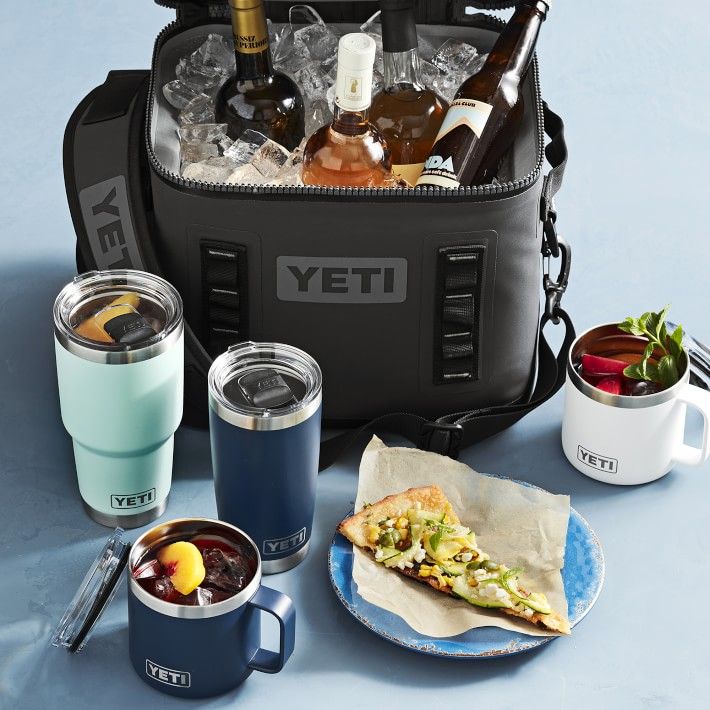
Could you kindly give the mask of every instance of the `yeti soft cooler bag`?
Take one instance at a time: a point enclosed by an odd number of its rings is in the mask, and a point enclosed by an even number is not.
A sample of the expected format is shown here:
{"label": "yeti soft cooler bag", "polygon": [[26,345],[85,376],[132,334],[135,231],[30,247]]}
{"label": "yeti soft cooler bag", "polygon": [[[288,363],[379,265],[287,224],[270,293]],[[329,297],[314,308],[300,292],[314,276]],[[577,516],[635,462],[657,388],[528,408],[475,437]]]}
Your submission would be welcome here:
{"label": "yeti soft cooler bag", "polygon": [[[227,0],[158,1],[175,9],[178,17],[157,36],[151,71],[114,71],[82,101],[68,123],[64,148],[66,186],[78,242],[78,269],[134,267],[160,274],[176,286],[184,299],[186,322],[186,423],[206,423],[206,374],[212,358],[237,340],[284,342],[306,350],[320,363],[324,377],[324,417],[332,425],[363,425],[402,434],[418,446],[455,456],[459,448],[504,429],[554,394],[564,381],[566,352],[573,337],[572,323],[559,306],[569,270],[569,248],[556,236],[553,198],[560,186],[566,158],[562,121],[542,101],[536,59],[524,83],[524,122],[508,159],[508,181],[474,188],[378,189],[247,186],[195,182],[180,177],[176,114],[163,98],[162,86],[174,78],[175,64],[214,32],[231,39]],[[502,23],[473,9],[511,6],[511,2],[435,1],[418,3],[419,32],[435,46],[454,36],[488,52]],[[377,8],[377,2],[312,2],[323,18],[343,31],[355,31]],[[566,333],[560,354],[555,356],[542,335],[547,322],[564,322]],[[322,465],[328,464],[354,435],[351,431],[323,444]],[[274,23],[287,22],[290,2],[266,2],[266,13]],[[559,277],[550,277],[549,264],[560,256]],[[540,284],[546,293],[541,317]]]}

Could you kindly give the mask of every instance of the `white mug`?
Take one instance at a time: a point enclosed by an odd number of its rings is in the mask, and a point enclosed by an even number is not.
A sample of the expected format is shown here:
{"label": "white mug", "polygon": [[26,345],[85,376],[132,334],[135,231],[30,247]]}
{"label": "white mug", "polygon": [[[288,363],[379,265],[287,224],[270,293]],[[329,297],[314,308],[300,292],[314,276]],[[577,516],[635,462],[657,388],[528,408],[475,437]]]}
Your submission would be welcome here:
{"label": "white mug", "polygon": [[[600,481],[618,485],[641,484],[656,480],[669,472],[676,463],[698,467],[710,457],[710,392],[689,384],[689,370],[686,352],[685,369],[679,381],[668,389],[652,394],[640,396],[615,395],[601,390],[583,380],[573,365],[587,352],[602,355],[611,347],[618,346],[620,352],[642,352],[647,343],[645,339],[623,333],[614,323],[591,328],[577,338],[570,349],[567,368],[568,375],[565,387],[565,405],[562,430],[562,442],[564,453],[572,465],[583,474]],[[703,415],[704,425],[701,449],[684,444],[684,436],[687,404],[695,407]]]}

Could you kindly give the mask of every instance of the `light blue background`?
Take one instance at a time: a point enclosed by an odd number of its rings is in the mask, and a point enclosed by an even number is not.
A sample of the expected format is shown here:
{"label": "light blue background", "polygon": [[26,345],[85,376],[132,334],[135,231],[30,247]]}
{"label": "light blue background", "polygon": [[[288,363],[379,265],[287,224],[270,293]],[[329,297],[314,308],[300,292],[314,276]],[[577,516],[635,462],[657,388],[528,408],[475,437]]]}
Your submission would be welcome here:
{"label": "light blue background", "polygon": [[[21,709],[187,707],[146,687],[131,670],[127,654],[125,585],[84,653],[76,658],[47,647],[48,635],[108,532],[85,517],[77,493],[70,441],[60,424],[52,348],[51,305],[56,294],[74,273],[74,236],[64,196],[60,151],[64,126],[75,104],[113,68],[148,68],[155,36],[172,14],[147,0],[121,2],[65,1],[7,3],[0,28],[3,103],[0,172],[0,471],[2,486],[0,525],[0,707]],[[509,432],[465,452],[461,458],[479,469],[525,479],[556,492],[570,492],[574,504],[598,532],[607,554],[607,582],[598,603],[572,636],[520,657],[467,664],[418,656],[387,644],[356,624],[340,607],[327,582],[326,549],[334,528],[355,498],[358,451],[321,477],[313,547],[307,561],[294,571],[267,581],[295,598],[299,614],[296,652],[284,672],[274,678],[255,673],[239,691],[200,706],[215,708],[398,708],[422,703],[436,708],[705,708],[710,689],[706,658],[710,631],[704,596],[710,585],[710,547],[707,529],[710,500],[710,470],[677,470],[653,485],[631,489],[612,488],[580,476],[564,461],[558,440],[563,401],[558,396]],[[672,316],[703,340],[710,342],[707,287],[710,132],[707,74],[710,4],[699,0],[680,3],[558,0],[543,31],[540,50],[544,96],[566,119],[570,158],[565,185],[558,201],[560,230],[575,246],[572,280],[565,302],[579,329],[672,302]],[[215,514],[206,432],[182,429],[177,434],[175,478],[168,516]],[[697,441],[698,417],[691,418],[692,438]]]}

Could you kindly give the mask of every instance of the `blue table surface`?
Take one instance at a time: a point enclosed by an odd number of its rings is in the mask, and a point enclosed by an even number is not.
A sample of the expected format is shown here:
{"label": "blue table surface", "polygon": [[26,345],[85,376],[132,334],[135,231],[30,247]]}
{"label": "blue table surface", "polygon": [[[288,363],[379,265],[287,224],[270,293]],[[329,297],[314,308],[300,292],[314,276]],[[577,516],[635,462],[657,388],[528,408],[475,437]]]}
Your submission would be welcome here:
{"label": "blue table surface", "polygon": [[[48,646],[48,636],[108,532],[83,514],[75,481],[71,445],[59,419],[51,330],[51,305],[58,290],[73,276],[74,235],[65,199],[61,162],[62,133],[74,105],[112,69],[148,67],[155,36],[172,14],[147,0],[119,3],[66,0],[60,3],[16,3],[3,16],[0,47],[3,71],[2,163],[0,169],[0,472],[2,487],[0,526],[0,708],[102,708],[187,707],[143,684],[130,668],[127,653],[125,584],[84,652],[76,657]],[[582,477],[566,463],[559,444],[562,400],[559,395],[514,428],[461,454],[463,460],[479,470],[510,475],[571,496],[573,505],[590,521],[604,545],[608,578],[597,605],[569,639],[559,639],[538,651],[509,659],[464,663],[428,658],[388,645],[357,624],[339,604],[328,582],[325,554],[335,526],[355,499],[359,450],[320,477],[314,539],[308,559],[294,571],[269,578],[267,583],[293,596],[299,613],[296,650],[286,669],[276,677],[255,673],[238,691],[199,705],[216,708],[392,708],[434,702],[436,707],[557,708],[704,708],[710,688],[706,662],[710,623],[701,598],[710,584],[710,537],[706,531],[710,494],[710,467],[678,469],[654,484],[628,489],[612,487]],[[566,182],[558,200],[560,231],[575,247],[572,280],[565,302],[579,329],[672,302],[672,317],[709,343],[707,274],[710,252],[707,216],[710,139],[707,56],[710,3],[686,0],[681,11],[657,0],[643,2],[557,2],[543,31],[540,46],[543,92],[550,105],[565,117],[570,154]],[[182,427],[177,434],[173,491],[167,516],[215,515],[207,432]],[[699,415],[689,418],[688,439],[697,443],[701,426]],[[275,628],[266,624],[268,641],[275,640]]]}

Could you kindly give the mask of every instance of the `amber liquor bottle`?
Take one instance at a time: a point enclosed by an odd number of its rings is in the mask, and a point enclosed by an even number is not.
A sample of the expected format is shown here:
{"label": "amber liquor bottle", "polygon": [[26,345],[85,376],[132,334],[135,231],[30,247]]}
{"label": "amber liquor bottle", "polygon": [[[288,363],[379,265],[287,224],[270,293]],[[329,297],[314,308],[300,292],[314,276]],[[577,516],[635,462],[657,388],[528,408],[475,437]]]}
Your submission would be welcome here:
{"label": "amber liquor bottle", "polygon": [[246,129],[256,130],[291,150],[299,144],[305,134],[305,115],[303,98],[297,86],[288,76],[273,69],[266,18],[262,0],[230,0],[237,74],[224,84],[217,95],[215,113],[218,122],[227,124],[229,136],[236,141]]}
{"label": "amber liquor bottle", "polygon": [[311,136],[305,147],[303,162],[303,182],[308,185],[363,187],[380,187],[389,185],[393,182],[390,152],[380,132],[369,120],[369,110],[372,98],[372,84],[376,45],[372,38],[362,33],[352,33],[341,37],[339,44],[334,117],[331,124],[322,127]]}
{"label": "amber liquor bottle", "polygon": [[447,102],[435,92],[425,87],[420,77],[418,42],[414,11],[414,0],[380,0],[384,60],[384,88],[374,97],[371,112],[371,120],[384,136],[392,154],[392,172],[412,186],[416,184],[439,131],[448,106]]}
{"label": "amber liquor bottle", "polygon": [[523,115],[522,82],[532,60],[539,31],[553,0],[520,0],[513,15],[500,35],[481,70],[463,83],[451,104],[417,185],[432,185],[451,188],[479,185],[491,182],[496,175],[500,159],[511,146],[521,125]]}

